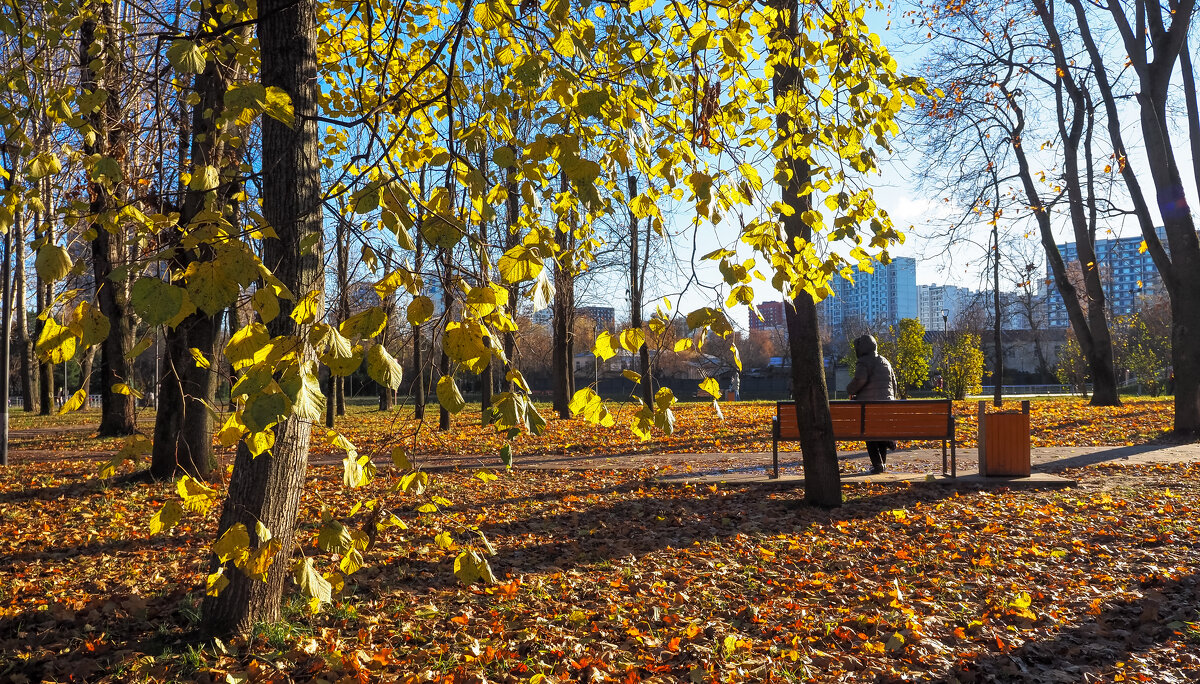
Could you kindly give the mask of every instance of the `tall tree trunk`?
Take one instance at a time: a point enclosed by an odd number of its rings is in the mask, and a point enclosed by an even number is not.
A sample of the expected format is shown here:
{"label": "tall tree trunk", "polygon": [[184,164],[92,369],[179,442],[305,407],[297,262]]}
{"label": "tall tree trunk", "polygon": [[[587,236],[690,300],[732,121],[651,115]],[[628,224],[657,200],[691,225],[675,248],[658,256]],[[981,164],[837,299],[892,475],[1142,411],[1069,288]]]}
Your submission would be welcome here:
{"label": "tall tree trunk", "polygon": [[[54,384],[53,366],[49,361],[41,360],[38,365],[39,381],[39,414],[45,416],[51,415],[54,410]],[[39,274],[37,281],[37,311],[42,312],[52,300],[51,283],[44,282]],[[38,337],[40,338],[45,322],[38,318]],[[47,229],[46,233],[52,240],[52,230]]]}
{"label": "tall tree trunk", "polygon": [[[1065,262],[1058,248],[1050,216],[1050,208],[1042,202],[1024,147],[1023,133],[1025,125],[1024,110],[1017,101],[1017,96],[1002,85],[1001,89],[1013,112],[1017,122],[1012,132],[1011,146],[1018,164],[1018,174],[1039,231],[1039,235],[1056,288],[1062,298],[1069,322],[1091,371],[1094,383],[1096,378],[1105,376],[1102,358],[1096,351],[1097,342],[1076,288],[1070,281]],[[1082,262],[1084,251],[1091,251],[1091,241],[1085,244],[1077,244]],[[1098,368],[1092,366],[1093,361],[1100,364]],[[1091,260],[1094,264],[1094,251]]]}
{"label": "tall tree trunk", "polygon": [[[568,233],[573,231],[565,221],[560,221],[555,232],[555,242],[560,249],[553,262],[555,293],[553,304],[551,365],[552,375],[553,407],[561,419],[570,418],[569,404],[571,397],[571,376],[573,371],[569,354],[570,316],[571,300],[573,296],[573,281],[570,272],[570,255],[568,249]],[[568,181],[564,172],[561,177],[560,191],[564,196],[569,190]]]}
{"label": "tall tree trunk", "polygon": [[571,258],[568,264],[567,275],[565,286],[569,296],[566,302],[566,346],[565,355],[567,382],[567,398],[573,398],[576,390],[574,370],[576,310],[576,301],[575,284],[577,239],[576,232],[578,215],[573,213],[570,233],[567,248]]}
{"label": "tall tree trunk", "polygon": [[[424,420],[426,400],[426,372],[424,368],[423,349],[423,332],[421,323],[412,324],[413,353],[412,351],[415,386],[413,390],[414,410],[414,418],[418,420]],[[421,225],[423,221],[423,209],[419,209],[415,233],[416,233],[414,263],[414,271],[420,275],[424,264],[424,240],[421,236]],[[419,186],[421,197],[424,197],[425,187],[425,176],[423,168],[419,175]]]}
{"label": "tall tree trunk", "polygon": [[[995,216],[993,226],[993,250],[992,254],[993,278],[994,344],[995,357],[994,362],[994,391],[993,398],[994,406],[998,408],[1003,405],[1003,375],[1004,371],[1002,329],[1003,314],[1000,291],[1000,260],[998,216]],[[1000,189],[996,185],[997,195]]]}
{"label": "tall tree trunk", "polygon": [[[488,361],[479,376],[480,390],[481,421],[484,426],[488,423],[493,397],[493,365],[490,354]],[[490,250],[488,221],[481,217],[479,229],[480,250],[479,254],[480,272],[480,284],[484,287],[490,286]],[[479,150],[478,160],[480,172],[487,178],[488,160],[485,146]]]}
{"label": "tall tree trunk", "polygon": [[[181,471],[199,479],[208,479],[215,464],[212,442],[213,420],[209,407],[215,405],[218,370],[224,361],[217,358],[216,345],[225,311],[212,313],[196,310],[173,327],[165,326],[165,362],[161,367],[158,389],[159,410],[156,414],[150,474],[157,479],[171,478]],[[169,262],[170,271],[178,278],[194,264],[213,260],[216,254],[209,244],[188,248],[180,243],[193,220],[205,209],[225,214],[233,205],[231,197],[237,187],[228,176],[238,152],[224,140],[227,131],[218,123],[224,113],[224,95],[240,70],[235,59],[208,59],[204,72],[195,77],[194,91],[200,97],[193,110],[190,158],[196,166],[209,166],[223,171],[220,184],[215,189],[185,191],[178,226],[164,235],[164,240],[177,244]],[[213,24],[218,35],[227,30],[214,15],[211,4],[205,2],[200,20],[202,25]],[[235,48],[232,37],[224,36],[217,42],[230,52]],[[192,350],[199,352],[207,362],[204,366],[197,363]],[[248,37],[248,27],[235,29],[241,38]]]}
{"label": "tall tree trunk", "polygon": [[[262,213],[279,237],[263,239],[263,261],[298,298],[306,293],[323,291],[322,249],[319,236],[314,247],[301,251],[305,241],[321,234],[322,226],[318,132],[316,119],[319,85],[316,51],[318,21],[316,0],[260,0],[257,32],[261,53],[261,79],[264,86],[280,88],[291,96],[296,118],[294,129],[268,117],[262,120]],[[280,543],[265,580],[251,579],[228,563],[223,568],[230,582],[218,596],[204,599],[202,630],[216,636],[248,632],[255,623],[277,621],[283,586],[293,566],[294,535],[304,483],[310,436],[310,422],[292,416],[276,426],[273,449],[254,459],[244,443],[240,443],[217,536],[239,522],[248,529],[252,548],[264,543],[256,529],[261,522]],[[272,336],[295,336],[299,363],[311,363],[314,353],[303,331],[290,316],[293,303],[283,299],[280,314],[267,327]]]}
{"label": "tall tree trunk", "polygon": [[14,335],[14,340],[20,364],[20,383],[22,398],[22,408],[27,413],[32,413],[34,409],[35,381],[35,362],[33,344],[29,331],[26,295],[27,284],[25,258],[26,231],[24,221],[18,220],[13,226],[14,259],[14,313],[16,317]]}
{"label": "tall tree trunk", "polygon": [[[1162,15],[1151,16],[1152,23],[1147,26],[1147,12],[1164,12],[1167,8],[1138,2],[1135,26],[1130,26],[1124,3],[1110,3],[1107,7],[1124,44],[1125,50],[1139,84],[1137,96],[1140,130],[1145,145],[1146,161],[1155,189],[1169,249],[1160,241],[1138,173],[1128,160],[1118,104],[1105,65],[1105,59],[1092,33],[1083,0],[1067,0],[1074,10],[1077,25],[1092,64],[1092,70],[1105,107],[1109,133],[1120,172],[1134,206],[1145,243],[1170,298],[1172,318],[1172,358],[1175,383],[1174,430],[1184,436],[1200,435],[1200,243],[1187,202],[1167,120],[1167,99],[1175,63],[1187,43],[1187,35],[1195,9],[1195,0],[1175,2],[1170,10],[1170,28],[1165,28]],[[1153,59],[1148,58],[1147,49],[1153,45]]]}
{"label": "tall tree trunk", "polygon": [[[337,314],[339,323],[350,317],[349,292],[348,237],[345,230],[345,220],[339,216],[336,224],[337,230],[337,244],[336,248],[337,266],[338,297]],[[334,389],[336,405],[336,415],[340,417],[346,415],[346,390],[347,378],[343,376],[336,376]]]}
{"label": "tall tree trunk", "polygon": [[[449,430],[451,426],[451,415],[448,409],[439,401],[439,416],[438,429],[441,431]],[[439,378],[450,376],[450,359],[443,346],[438,364]],[[444,344],[445,338],[444,333],[442,339]]]}
{"label": "tall tree trunk", "polygon": [[[109,321],[110,331],[102,343],[101,368],[101,417],[98,432],[101,436],[129,435],[136,431],[134,398],[131,393],[120,393],[114,390],[114,385],[131,383],[130,364],[126,356],[133,344],[133,315],[129,304],[125,278],[115,282],[110,276],[125,263],[123,222],[108,220],[119,205],[114,185],[92,181],[89,186],[91,197],[89,211],[96,219],[89,228],[95,233],[92,242],[93,272],[98,308]],[[80,86],[86,93],[105,87],[109,93],[102,106],[86,117],[95,134],[92,142],[84,144],[84,154],[109,156],[121,164],[126,153],[128,142],[124,127],[120,125],[121,117],[120,87],[122,58],[116,40],[118,30],[111,3],[101,3],[97,11],[97,18],[85,21],[81,27]]]}
{"label": "tall tree trunk", "polygon": [[[792,392],[801,437],[800,441],[803,458],[806,502],[820,507],[838,507],[842,502],[836,447],[833,435],[816,307],[811,295],[803,290],[796,290],[785,310],[792,367]],[[799,124],[787,113],[801,75],[794,56],[783,56],[772,78],[773,94],[777,110],[779,170],[788,176],[782,190],[782,202],[792,209],[781,220],[789,249],[793,249],[799,240],[802,245],[812,241],[812,227],[801,219],[804,212],[812,209],[812,195],[801,192],[811,179],[812,169],[796,152]],[[779,11],[775,40],[792,45],[798,35],[797,0],[776,0]]]}
{"label": "tall tree trunk", "polygon": [[[383,345],[386,351],[386,345],[389,339],[389,329],[395,313],[395,296],[393,292],[384,300],[383,307],[387,317],[387,322],[383,330],[378,337],[375,343]],[[393,407],[393,396],[391,388],[377,382],[378,392],[378,411],[390,411]]]}
{"label": "tall tree trunk", "polygon": [[335,392],[336,382],[335,384],[336,377],[327,366],[321,365],[321,383],[326,397],[325,418],[325,426],[330,429],[335,428],[336,408]]}
{"label": "tall tree trunk", "polygon": [[[509,167],[505,169],[506,203],[506,221],[503,247],[506,252],[517,245],[517,236],[520,207],[519,187],[516,178],[516,171],[514,167]],[[510,371],[515,369],[516,342],[514,333],[506,330],[503,334],[503,347],[506,360],[503,370],[505,377],[506,390],[510,392],[515,391],[514,383],[507,379]],[[516,316],[519,291],[517,284],[508,284],[507,287],[509,294],[508,312],[515,320]]]}
{"label": "tall tree trunk", "polygon": [[[442,248],[441,253],[441,282],[443,297],[443,304],[445,315],[445,320],[452,320],[453,314],[453,306],[451,296],[451,282],[450,278],[451,260],[450,250]],[[441,378],[450,377],[450,358],[445,348],[447,338],[443,329],[441,337],[441,352],[438,367],[440,383]],[[439,400],[439,430],[444,431],[451,428],[451,414],[443,403]]]}
{"label": "tall tree trunk", "polygon": [[[644,256],[639,258],[639,223],[631,207],[630,212],[630,279],[629,284],[631,315],[631,327],[636,330],[643,331],[642,309],[643,305],[642,289],[644,282]],[[650,375],[648,349],[648,345],[644,342],[638,349],[642,400],[645,406],[653,410],[654,406],[654,394]],[[631,175],[627,177],[628,200],[631,204],[638,193],[637,177]]]}
{"label": "tall tree trunk", "polygon": [[1052,15],[1044,0],[1033,0],[1049,39],[1048,43],[1056,64],[1055,92],[1057,121],[1064,152],[1064,184],[1067,190],[1069,213],[1074,233],[1087,303],[1086,322],[1088,329],[1089,346],[1083,349],[1093,384],[1092,406],[1120,406],[1115,373],[1113,346],[1107,318],[1107,303],[1101,276],[1101,266],[1095,253],[1095,221],[1089,221],[1088,207],[1095,207],[1091,159],[1087,160],[1087,198],[1083,190],[1079,160],[1081,143],[1086,135],[1085,151],[1090,152],[1092,120],[1090,98],[1072,78],[1073,68],[1065,53]]}
{"label": "tall tree trunk", "polygon": [[83,351],[80,362],[80,372],[81,384],[80,389],[84,389],[86,392],[82,406],[82,408],[86,409],[91,407],[91,382],[96,348],[93,346]]}
{"label": "tall tree trunk", "polygon": [[[3,243],[3,263],[0,269],[0,285],[3,289],[0,304],[0,466],[9,466],[9,404],[11,361],[11,352],[10,340],[12,328],[12,297],[11,262],[13,255],[13,230],[5,231]],[[22,223],[23,218],[17,213],[16,224]],[[11,187],[11,173],[9,173],[7,183]]]}

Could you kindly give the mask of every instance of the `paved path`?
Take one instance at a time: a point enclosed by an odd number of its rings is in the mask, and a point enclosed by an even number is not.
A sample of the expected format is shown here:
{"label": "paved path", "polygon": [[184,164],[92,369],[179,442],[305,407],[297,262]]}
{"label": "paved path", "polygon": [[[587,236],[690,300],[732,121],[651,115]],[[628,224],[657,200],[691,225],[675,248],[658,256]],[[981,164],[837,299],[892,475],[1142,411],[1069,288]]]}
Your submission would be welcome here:
{"label": "paved path", "polygon": [[[645,454],[610,457],[578,455],[542,456],[526,459],[516,454],[516,466],[528,468],[573,469],[617,468],[622,469],[653,468],[664,474],[674,472],[711,473],[766,472],[772,460],[770,452],[743,452],[739,453]],[[1165,463],[1200,462],[1200,443],[1179,444],[1162,442],[1121,447],[1059,447],[1035,448],[1031,450],[1033,471],[1050,473],[1097,463]],[[895,473],[917,474],[940,473],[942,460],[941,449],[900,449],[889,454],[888,470]],[[841,451],[838,456],[843,472],[866,471],[870,464],[865,451]],[[958,449],[957,468],[960,475],[978,471],[977,449]],[[801,455],[797,452],[780,452],[781,473],[799,473]]]}

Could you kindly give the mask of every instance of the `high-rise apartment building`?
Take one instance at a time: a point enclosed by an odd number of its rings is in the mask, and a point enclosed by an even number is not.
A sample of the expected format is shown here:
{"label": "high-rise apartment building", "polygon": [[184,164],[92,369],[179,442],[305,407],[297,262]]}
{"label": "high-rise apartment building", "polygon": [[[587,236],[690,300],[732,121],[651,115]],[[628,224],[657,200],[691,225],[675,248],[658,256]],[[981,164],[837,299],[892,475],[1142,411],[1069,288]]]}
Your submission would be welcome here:
{"label": "high-rise apartment building", "polygon": [[[1134,237],[1097,240],[1095,244],[1096,264],[1099,269],[1107,306],[1111,316],[1120,316],[1136,312],[1143,297],[1152,295],[1161,289],[1161,281],[1150,254],[1140,250],[1143,239],[1140,234]],[[1049,326],[1064,327],[1069,325],[1065,304],[1053,282],[1053,276],[1047,268],[1046,282],[1048,286],[1047,309]],[[1079,265],[1077,243],[1071,242],[1058,247],[1069,268],[1073,264]],[[1160,239],[1166,244],[1165,230],[1161,226],[1157,230]]]}
{"label": "high-rise apartment building", "polygon": [[752,313],[749,314],[749,330],[773,330],[786,327],[786,321],[783,301],[767,301],[757,305],[758,312],[762,319]]}
{"label": "high-rise apartment building", "polygon": [[857,319],[875,325],[893,324],[904,318],[918,318],[918,294],[916,282],[916,260],[910,257],[896,257],[887,265],[877,264],[872,273],[856,272],[853,283],[840,277],[833,280],[830,285],[834,295],[823,300],[820,305],[826,324],[832,328],[839,328],[849,320]]}
{"label": "high-rise apartment building", "polygon": [[947,285],[918,285],[919,310],[918,317],[923,327],[927,330],[941,330],[945,327],[952,327],[962,311],[971,303],[974,293],[966,288]]}

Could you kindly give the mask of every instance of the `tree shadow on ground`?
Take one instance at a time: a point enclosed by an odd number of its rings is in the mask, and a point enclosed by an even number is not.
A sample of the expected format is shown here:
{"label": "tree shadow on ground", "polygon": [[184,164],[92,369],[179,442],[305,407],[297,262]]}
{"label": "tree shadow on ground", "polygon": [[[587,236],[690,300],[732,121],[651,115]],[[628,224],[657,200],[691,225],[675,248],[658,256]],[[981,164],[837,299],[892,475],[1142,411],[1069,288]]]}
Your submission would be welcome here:
{"label": "tree shadow on ground", "polygon": [[1163,441],[1155,441],[1137,445],[1115,447],[1096,452],[1077,455],[1034,464],[1033,469],[1040,472],[1056,472],[1070,468],[1078,468],[1103,463],[1122,461],[1127,461],[1131,458],[1140,455],[1169,450],[1186,444],[1185,442]]}
{"label": "tree shadow on ground", "polygon": [[[546,516],[535,513],[507,522],[484,523],[479,527],[499,553],[490,561],[497,576],[503,578],[506,573],[553,572],[582,569],[668,549],[681,549],[742,534],[767,536],[803,532],[815,524],[824,525],[861,518],[875,518],[882,512],[921,504],[932,505],[957,493],[952,487],[899,485],[881,494],[866,495],[863,488],[846,484],[847,503],[838,509],[819,509],[803,503],[803,488],[713,487],[712,491],[681,485],[633,485],[607,490],[617,494],[645,491],[636,498],[621,497],[605,502],[582,502]],[[387,573],[380,588],[399,587],[416,590],[445,574],[426,564],[417,563],[398,573]]]}
{"label": "tree shadow on ground", "polygon": [[[1148,651],[1173,639],[1191,640],[1191,651],[1200,648],[1200,633],[1181,633],[1187,622],[1195,622],[1200,604],[1200,581],[1194,573],[1165,581],[1160,575],[1152,574],[1141,582],[1142,597],[1132,600],[1114,602],[1100,608],[1083,622],[1059,633],[1055,639],[1030,641],[1011,651],[960,663],[940,681],[968,684],[1003,682],[1037,683],[1100,681],[1200,681],[1200,656],[1172,662],[1141,662]],[[1138,679],[1139,670],[1149,670],[1153,679]]]}

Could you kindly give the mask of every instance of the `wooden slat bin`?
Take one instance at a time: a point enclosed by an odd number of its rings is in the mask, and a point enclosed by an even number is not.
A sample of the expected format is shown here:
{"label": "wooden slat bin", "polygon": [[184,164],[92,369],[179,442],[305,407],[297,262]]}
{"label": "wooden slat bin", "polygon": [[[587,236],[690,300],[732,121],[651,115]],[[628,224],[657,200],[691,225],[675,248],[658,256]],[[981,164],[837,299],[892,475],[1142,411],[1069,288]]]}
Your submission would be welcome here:
{"label": "wooden slat bin", "polygon": [[986,408],[987,402],[981,401],[978,406],[979,426],[979,454],[980,474],[984,476],[1026,477],[1031,475],[1030,419],[1030,405],[1028,401],[1021,401],[1021,411],[1007,411],[987,413]]}

